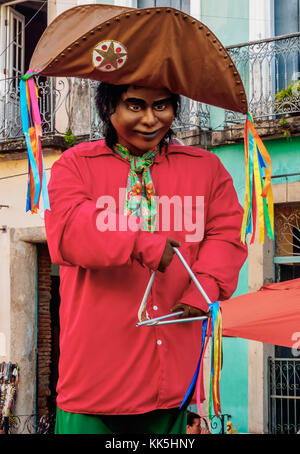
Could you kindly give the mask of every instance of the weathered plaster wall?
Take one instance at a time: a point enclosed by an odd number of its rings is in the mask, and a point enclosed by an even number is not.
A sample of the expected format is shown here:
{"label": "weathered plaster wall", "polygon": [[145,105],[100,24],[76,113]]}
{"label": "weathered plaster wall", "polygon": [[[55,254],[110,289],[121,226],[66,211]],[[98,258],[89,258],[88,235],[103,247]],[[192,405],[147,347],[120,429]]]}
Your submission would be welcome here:
{"label": "weathered plaster wall", "polygon": [[[44,222],[42,217],[37,214],[31,214],[31,212],[26,212],[27,178],[28,165],[27,156],[23,153],[16,156],[9,154],[0,156],[0,204],[9,206],[0,209],[0,227],[4,225],[8,227],[35,227],[42,226]],[[44,158],[46,173],[46,178],[48,183],[50,176],[50,170],[53,163],[58,159],[61,154],[61,150],[52,150],[50,153],[46,152]],[[43,207],[41,199],[41,209]],[[2,255],[0,250],[0,257]]]}
{"label": "weathered plaster wall", "polygon": [[[21,151],[12,151],[6,153],[2,151],[0,158],[0,205],[8,205],[0,210],[0,361],[18,363],[20,370],[20,382],[18,391],[15,411],[15,415],[33,415],[36,410],[36,361],[37,285],[37,243],[46,242],[46,237],[43,218],[41,209],[41,216],[25,211],[27,187],[27,170],[28,166],[26,154]],[[46,150],[44,159],[47,181],[49,181],[51,165],[62,154],[60,149]],[[21,428],[27,416],[21,416],[20,426]]]}
{"label": "weathered plaster wall", "polygon": [[6,361],[5,362],[9,361],[8,356],[10,349],[10,285],[8,285],[10,278],[10,269],[9,265],[10,261],[10,236],[7,231],[0,231],[0,251],[1,256],[0,263],[0,362]]}
{"label": "weathered plaster wall", "polygon": [[37,291],[37,256],[36,243],[46,241],[45,229],[42,226],[37,228],[15,229],[10,229],[10,277],[8,284],[10,287],[10,323],[9,342],[10,348],[8,354],[8,360],[18,363],[20,370],[20,382],[16,406],[15,413],[19,415],[30,415],[35,413],[35,401],[36,397],[35,393],[36,371],[36,321]]}

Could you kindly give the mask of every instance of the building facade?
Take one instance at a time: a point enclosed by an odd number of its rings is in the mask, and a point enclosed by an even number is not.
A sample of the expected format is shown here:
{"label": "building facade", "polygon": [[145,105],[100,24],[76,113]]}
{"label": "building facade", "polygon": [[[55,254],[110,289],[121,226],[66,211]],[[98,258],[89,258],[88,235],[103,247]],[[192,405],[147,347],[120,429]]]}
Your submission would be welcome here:
{"label": "building facade", "polygon": [[[29,417],[32,424],[32,430],[36,430],[41,416],[55,412],[55,384],[57,379],[58,343],[59,276],[57,267],[51,263],[47,248],[42,208],[37,216],[24,212],[27,184],[27,157],[21,129],[18,87],[19,78],[28,69],[31,53],[47,25],[66,8],[93,1],[59,1],[38,2],[14,0],[9,2],[0,1],[0,68],[2,76],[0,80],[0,341],[0,362],[18,362],[20,369],[20,382],[15,412],[20,418],[16,432],[29,431],[25,424]],[[241,74],[248,94],[249,108],[255,119],[255,124],[272,158],[274,199],[276,216],[274,241],[266,239],[263,245],[257,242],[249,247],[249,257],[241,272],[238,287],[234,296],[257,290],[266,283],[299,277],[300,162],[299,141],[300,122],[297,84],[299,72],[299,1],[268,0],[261,2],[257,0],[228,0],[221,2],[213,0],[115,0],[115,4],[132,7],[171,6],[195,17],[206,24],[227,47]],[[222,413],[230,416],[234,429],[240,433],[295,433],[299,428],[300,421],[299,396],[299,357],[297,348],[293,351],[244,339],[224,339],[224,359],[221,383]],[[93,103],[94,83],[69,78],[47,78],[37,77],[44,134],[43,147],[47,179],[49,179],[52,164],[73,141],[92,140],[99,138],[99,124]],[[243,118],[223,110],[184,100],[181,123],[175,125],[180,139],[187,143],[206,148],[217,154],[233,178],[240,202],[244,203],[244,175]],[[284,90],[291,88],[291,97],[284,96]],[[100,3],[114,4],[113,0],[105,0]],[[208,414],[208,407],[204,405],[203,413]],[[205,360],[208,368],[209,351]],[[283,96],[275,97],[281,91]]]}

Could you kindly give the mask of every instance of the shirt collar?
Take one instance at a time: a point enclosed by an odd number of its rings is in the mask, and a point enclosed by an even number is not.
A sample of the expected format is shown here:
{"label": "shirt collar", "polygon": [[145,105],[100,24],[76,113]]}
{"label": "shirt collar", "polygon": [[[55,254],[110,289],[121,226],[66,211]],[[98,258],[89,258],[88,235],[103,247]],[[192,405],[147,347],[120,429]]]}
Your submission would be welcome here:
{"label": "shirt collar", "polygon": [[[104,139],[92,142],[82,143],[78,145],[78,154],[83,157],[92,158],[104,155],[110,155],[115,157],[120,158],[117,154],[106,145]],[[182,154],[197,157],[203,157],[205,151],[200,148],[195,147],[191,146],[187,146],[178,144],[170,144],[168,147],[166,153],[166,147],[163,148],[161,152],[157,153],[153,164],[157,164],[165,159],[166,155],[177,154]]]}

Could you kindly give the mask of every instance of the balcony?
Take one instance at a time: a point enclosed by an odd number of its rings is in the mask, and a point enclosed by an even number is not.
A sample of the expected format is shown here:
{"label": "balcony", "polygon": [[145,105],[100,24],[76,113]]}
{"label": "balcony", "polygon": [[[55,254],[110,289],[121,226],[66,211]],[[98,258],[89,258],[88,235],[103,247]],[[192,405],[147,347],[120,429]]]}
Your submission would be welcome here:
{"label": "balcony", "polygon": [[[300,109],[300,33],[297,33],[273,38],[226,47],[226,48],[240,73],[247,93],[249,110],[253,115],[256,120],[273,119],[279,116],[298,114]],[[227,110],[225,113],[225,123],[230,121],[231,118],[238,117]]]}
{"label": "balcony", "polygon": [[[264,122],[298,115],[300,111],[300,33],[288,35],[226,47],[241,75],[248,96],[249,110],[253,115],[256,122]],[[82,136],[89,140],[94,140],[101,137],[101,125],[95,109],[94,98],[97,82],[72,78],[52,78],[36,77],[40,109],[44,135],[65,135],[68,129],[76,136]],[[239,128],[244,121],[244,116],[231,111],[227,111],[183,98],[182,105],[181,119],[174,124],[174,131],[185,131],[189,130],[204,131],[223,131],[229,128]],[[19,88],[16,79],[2,79],[0,83],[0,141],[8,141],[23,138],[20,115],[19,96]]]}

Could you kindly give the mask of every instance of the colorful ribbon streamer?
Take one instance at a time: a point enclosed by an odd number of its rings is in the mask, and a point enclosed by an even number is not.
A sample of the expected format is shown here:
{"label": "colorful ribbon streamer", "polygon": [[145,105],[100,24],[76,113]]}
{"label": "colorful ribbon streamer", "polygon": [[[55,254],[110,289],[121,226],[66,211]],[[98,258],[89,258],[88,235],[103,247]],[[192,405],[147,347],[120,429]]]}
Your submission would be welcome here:
{"label": "colorful ribbon streamer", "polygon": [[28,71],[21,79],[20,84],[20,96],[21,112],[22,126],[28,153],[28,182],[27,195],[26,210],[36,214],[39,207],[40,195],[42,194],[44,209],[50,209],[45,170],[41,145],[41,138],[42,134],[41,119],[39,109],[37,88],[33,76],[39,72]]}
{"label": "colorful ribbon streamer", "polygon": [[[249,112],[245,124],[244,138],[245,142],[245,170],[246,184],[244,214],[241,229],[241,241],[245,243],[247,234],[252,234],[251,245],[255,238],[256,217],[258,210],[259,232],[259,242],[264,243],[265,231],[265,225],[270,239],[274,239],[274,208],[271,181],[271,159],[262,141],[255,130],[253,123],[253,117]],[[263,168],[265,175],[265,180],[263,184]]]}
{"label": "colorful ribbon streamer", "polygon": [[209,339],[211,338],[212,342],[211,347],[211,381],[209,403],[209,418],[212,419],[212,405],[214,409],[214,414],[219,418],[221,411],[219,384],[221,375],[222,363],[222,319],[220,306],[218,301],[212,304],[209,304],[209,311],[212,316],[202,322],[202,342],[200,355],[194,375],[186,393],[180,406],[180,409],[186,409],[189,404],[196,389],[196,399],[199,415],[203,417],[202,413],[200,400],[201,396],[201,385],[203,365],[203,360]]}
{"label": "colorful ribbon streamer", "polygon": [[221,413],[220,395],[219,388],[219,384],[221,375],[222,363],[222,321],[221,310],[218,301],[212,305],[212,332],[211,337],[212,341],[211,358],[211,380],[209,406],[209,415],[210,421],[212,418],[212,407],[211,403],[213,403],[214,413],[218,418]]}

